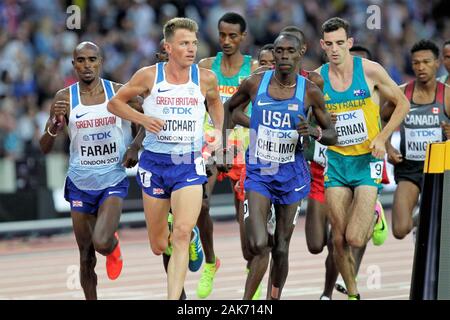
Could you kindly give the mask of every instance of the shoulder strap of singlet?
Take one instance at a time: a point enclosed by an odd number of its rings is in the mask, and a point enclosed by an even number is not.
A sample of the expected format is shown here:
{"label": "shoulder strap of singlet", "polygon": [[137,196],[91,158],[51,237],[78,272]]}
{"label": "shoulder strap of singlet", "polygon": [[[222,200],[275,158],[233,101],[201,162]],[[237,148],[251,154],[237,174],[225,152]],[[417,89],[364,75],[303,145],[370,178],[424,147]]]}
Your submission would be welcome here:
{"label": "shoulder strap of singlet", "polygon": [[198,86],[199,86],[200,82],[199,80],[200,80],[198,65],[196,64],[192,64],[191,67],[191,81]]}
{"label": "shoulder strap of singlet", "polygon": [[102,79],[104,86],[104,87],[106,91],[106,95],[108,100],[111,100],[114,95],[114,91],[113,86],[110,80]]}
{"label": "shoulder strap of singlet", "polygon": [[415,81],[411,81],[406,85],[405,90],[405,95],[409,102],[410,101],[411,103],[412,99],[413,93]]}
{"label": "shoulder strap of singlet", "polygon": [[78,82],[70,86],[70,95],[71,109],[73,109],[78,106],[79,102],[78,89]]}
{"label": "shoulder strap of singlet", "polygon": [[223,57],[223,52],[218,52],[216,55],[216,56],[213,61],[211,68],[217,75],[220,74],[221,65],[222,55]]}
{"label": "shoulder strap of singlet", "polygon": [[305,87],[306,83],[305,78],[301,76],[297,75],[297,82],[296,91],[295,95],[297,99],[303,102],[304,102]]}
{"label": "shoulder strap of singlet", "polygon": [[436,102],[437,103],[443,105],[445,104],[444,96],[445,90],[445,86],[443,83],[439,82],[437,82]]}
{"label": "shoulder strap of singlet", "polygon": [[260,84],[258,91],[257,96],[267,91],[268,86],[273,72],[272,70],[267,70],[269,71],[264,72],[263,77]]}
{"label": "shoulder strap of singlet", "polygon": [[329,69],[329,63],[325,63],[321,68],[320,73],[324,81],[324,85],[327,85],[329,82],[329,75],[328,77]]}
{"label": "shoulder strap of singlet", "polygon": [[160,83],[160,82],[164,81],[164,62],[161,62],[157,63],[157,68],[156,66],[157,71],[156,84]]}

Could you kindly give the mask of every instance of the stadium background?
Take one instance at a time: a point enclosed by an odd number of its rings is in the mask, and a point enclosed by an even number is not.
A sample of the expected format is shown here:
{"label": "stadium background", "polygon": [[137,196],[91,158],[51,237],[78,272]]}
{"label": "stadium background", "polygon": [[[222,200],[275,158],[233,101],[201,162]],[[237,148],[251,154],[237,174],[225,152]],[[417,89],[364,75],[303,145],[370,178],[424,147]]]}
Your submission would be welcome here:
{"label": "stadium background", "polygon": [[[218,51],[217,22],[220,16],[229,11],[238,12],[246,18],[248,35],[242,51],[255,57],[260,47],[273,41],[281,29],[287,25],[301,26],[307,36],[308,51],[303,64],[305,69],[314,69],[321,64],[322,52],[319,45],[321,23],[332,16],[344,17],[351,22],[355,43],[367,46],[374,53],[374,59],[382,64],[397,83],[402,83],[412,78],[409,51],[413,43],[422,38],[433,39],[441,49],[443,42],[450,39],[450,9],[447,1],[398,0],[394,1],[372,0],[297,1],[287,0],[251,0],[247,1],[225,0],[170,1],[118,0],[64,1],[42,0],[2,0],[0,4],[0,222],[51,218],[68,217],[68,206],[61,197],[67,163],[68,140],[58,137],[51,155],[43,156],[40,151],[38,141],[44,129],[52,99],[56,91],[76,81],[71,67],[72,51],[77,42],[87,40],[95,42],[102,48],[104,55],[103,77],[119,82],[126,82],[137,69],[155,63],[155,51],[162,36],[162,25],[169,19],[176,16],[185,16],[195,19],[200,25],[198,59],[214,55]],[[213,204],[227,212],[227,205],[231,205],[228,183],[218,184],[216,192],[222,195],[215,198]],[[81,29],[67,30],[67,21],[71,14],[65,11],[73,4],[81,8]],[[125,211],[141,210],[140,194],[134,181],[131,185],[130,196],[125,205]],[[380,29],[369,29],[366,24],[370,13],[366,12],[370,5],[379,6],[381,15]],[[438,76],[447,73],[441,64]],[[132,171],[129,179],[134,180]],[[391,194],[386,199],[393,200]]]}

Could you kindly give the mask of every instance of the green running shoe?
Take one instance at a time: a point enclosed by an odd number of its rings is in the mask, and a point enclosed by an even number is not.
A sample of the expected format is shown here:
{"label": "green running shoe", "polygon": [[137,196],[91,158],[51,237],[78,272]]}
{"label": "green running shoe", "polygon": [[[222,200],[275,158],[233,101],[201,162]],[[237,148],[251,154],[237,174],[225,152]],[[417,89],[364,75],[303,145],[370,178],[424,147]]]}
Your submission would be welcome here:
{"label": "green running shoe", "polygon": [[348,300],[360,300],[360,295],[359,293],[355,295],[348,295]]}
{"label": "green running shoe", "polygon": [[203,271],[197,287],[197,296],[202,299],[203,299],[209,296],[213,288],[213,283],[215,275],[220,266],[220,260],[217,256],[215,259],[215,263],[207,263],[205,262]]}
{"label": "green running shoe", "polygon": [[377,246],[379,246],[383,244],[387,238],[388,234],[388,226],[385,219],[384,210],[379,200],[377,200],[375,208],[375,212],[377,216],[377,220],[373,230],[372,239],[373,244]]}

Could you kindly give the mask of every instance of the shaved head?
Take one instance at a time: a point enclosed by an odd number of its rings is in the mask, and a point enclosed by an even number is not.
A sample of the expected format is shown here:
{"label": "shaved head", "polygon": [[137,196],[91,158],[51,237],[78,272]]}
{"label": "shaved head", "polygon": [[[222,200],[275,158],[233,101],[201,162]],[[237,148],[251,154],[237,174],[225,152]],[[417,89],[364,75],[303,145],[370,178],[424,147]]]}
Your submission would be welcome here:
{"label": "shaved head", "polygon": [[97,54],[97,56],[101,58],[101,51],[99,47],[94,43],[89,41],[86,41],[79,43],[75,48],[73,52],[73,58],[75,59],[77,55],[78,55],[80,51],[85,49],[94,50]]}

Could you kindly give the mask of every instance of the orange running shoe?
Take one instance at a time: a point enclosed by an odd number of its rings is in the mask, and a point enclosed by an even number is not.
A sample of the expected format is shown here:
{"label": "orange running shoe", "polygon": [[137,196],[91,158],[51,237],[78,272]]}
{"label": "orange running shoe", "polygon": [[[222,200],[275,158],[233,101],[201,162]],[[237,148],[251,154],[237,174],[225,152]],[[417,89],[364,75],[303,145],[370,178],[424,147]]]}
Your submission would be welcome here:
{"label": "orange running shoe", "polygon": [[[106,268],[109,279],[114,280],[118,278],[121,272],[123,266],[123,262],[122,258],[121,253],[119,242],[118,242],[114,250],[106,257]],[[116,231],[114,235],[116,237],[117,241],[119,241],[118,233]]]}

